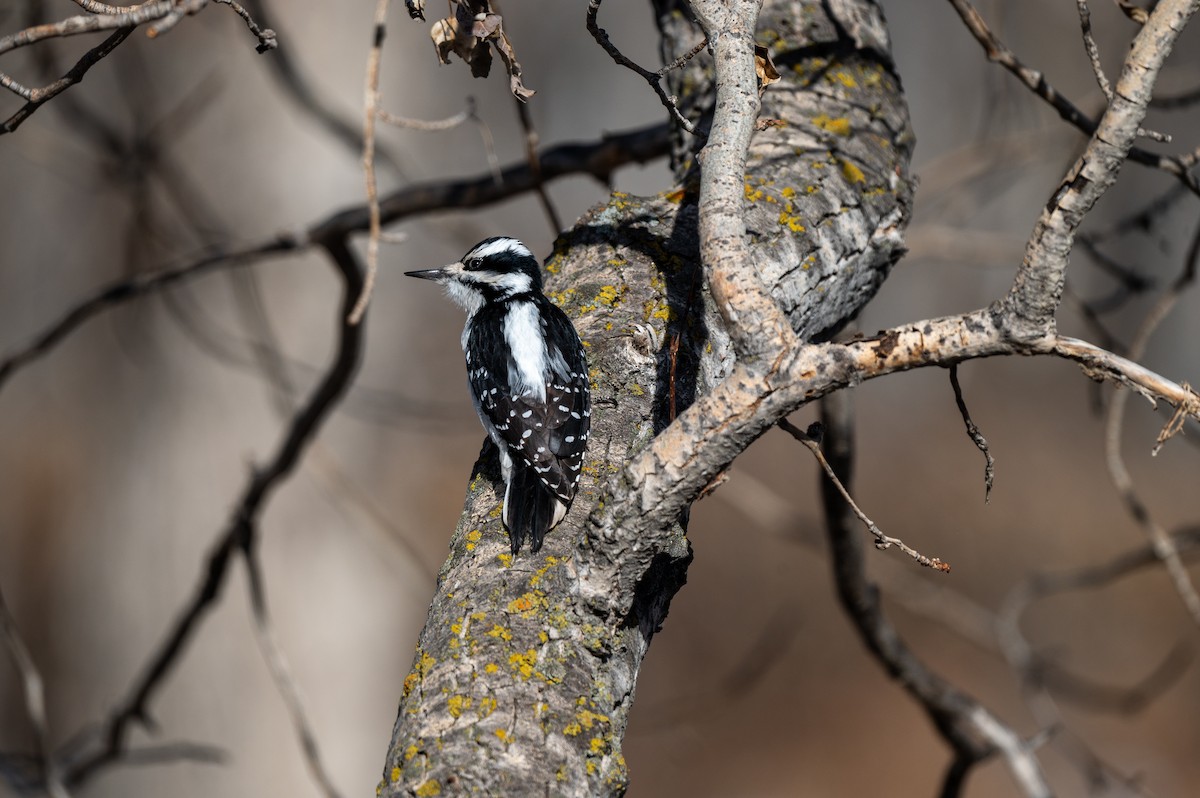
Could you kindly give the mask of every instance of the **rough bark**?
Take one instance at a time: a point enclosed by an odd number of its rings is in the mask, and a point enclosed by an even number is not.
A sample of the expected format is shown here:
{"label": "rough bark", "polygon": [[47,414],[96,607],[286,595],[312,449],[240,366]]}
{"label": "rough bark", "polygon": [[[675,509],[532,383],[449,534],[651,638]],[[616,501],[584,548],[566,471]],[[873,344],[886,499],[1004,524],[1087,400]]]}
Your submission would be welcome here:
{"label": "rough bark", "polygon": [[[494,449],[486,443],[471,475],[465,503],[403,694],[379,792],[388,795],[483,793],[569,795],[621,794],[629,778],[620,747],[642,659],[685,578],[692,551],[685,535],[687,497],[653,547],[642,545],[606,515],[605,496],[623,494],[610,480],[681,412],[732,372],[736,353],[726,323],[711,295],[701,261],[699,140],[680,137],[675,162],[678,185],[650,198],[615,193],[561,238],[546,266],[548,293],[571,315],[588,349],[594,401],[592,444],[576,505],[539,554],[510,557],[499,515],[498,468]],[[907,169],[913,141],[899,83],[892,70],[883,20],[873,2],[769,2],[760,17],[754,40],[769,47],[783,77],[762,95],[759,127],[749,146],[741,207],[756,275],[733,272],[731,278],[766,288],[799,341],[821,340],[850,320],[873,295],[902,251],[901,230],[908,217],[912,191]],[[706,51],[673,78],[681,109],[708,131],[715,103],[713,58]],[[700,37],[686,10],[663,2],[657,7],[665,54],[685,53]],[[710,52],[749,44],[748,35],[710,43]]]}

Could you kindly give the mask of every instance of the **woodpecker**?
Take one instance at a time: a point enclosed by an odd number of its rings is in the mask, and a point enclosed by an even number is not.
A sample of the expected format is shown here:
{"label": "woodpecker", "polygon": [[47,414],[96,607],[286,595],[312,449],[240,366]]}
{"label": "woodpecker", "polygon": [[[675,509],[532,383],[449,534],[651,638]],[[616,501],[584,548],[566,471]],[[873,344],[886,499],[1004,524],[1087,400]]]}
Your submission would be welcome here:
{"label": "woodpecker", "polygon": [[440,282],[450,299],[468,312],[461,339],[471,396],[482,425],[498,449],[505,489],[502,519],[508,531],[512,554],[516,555],[528,534],[532,553],[540,550],[546,533],[563,520],[577,488],[590,427],[590,396],[586,358],[578,335],[568,317],[543,294],[540,267],[528,247],[512,237],[492,237],[477,244],[458,261],[437,269],[410,271],[405,275]]}

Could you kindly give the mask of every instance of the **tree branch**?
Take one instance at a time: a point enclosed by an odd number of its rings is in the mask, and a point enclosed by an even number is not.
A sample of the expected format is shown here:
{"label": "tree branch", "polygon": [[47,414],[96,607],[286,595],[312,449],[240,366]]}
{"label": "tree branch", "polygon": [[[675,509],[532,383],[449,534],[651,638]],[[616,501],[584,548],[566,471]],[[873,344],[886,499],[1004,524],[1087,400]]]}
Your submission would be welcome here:
{"label": "tree branch", "polygon": [[256,519],[264,510],[269,496],[289,475],[327,417],[345,393],[357,368],[362,348],[362,328],[347,321],[348,314],[362,287],[362,268],[344,241],[328,240],[323,242],[343,283],[337,350],[327,373],[291,421],[275,454],[265,467],[253,471],[226,529],[217,539],[209,556],[208,565],[195,592],[120,706],[107,720],[104,738],[99,749],[64,767],[67,784],[77,785],[86,781],[102,769],[119,761],[128,749],[128,736],[134,723],[148,724],[153,696],[162,687],[188,646],[199,625],[223,589],[233,555],[254,545]]}

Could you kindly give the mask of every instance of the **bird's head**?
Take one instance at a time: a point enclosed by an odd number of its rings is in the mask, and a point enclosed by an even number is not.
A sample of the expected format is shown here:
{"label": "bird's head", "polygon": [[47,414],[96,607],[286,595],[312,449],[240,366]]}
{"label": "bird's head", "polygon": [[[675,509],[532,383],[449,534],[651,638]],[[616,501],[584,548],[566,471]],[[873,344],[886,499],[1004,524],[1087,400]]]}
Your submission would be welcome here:
{"label": "bird's head", "polygon": [[506,237],[492,237],[477,244],[458,261],[439,268],[405,272],[407,276],[436,281],[444,286],[449,297],[472,315],[486,303],[500,301],[522,294],[541,292],[541,276],[539,264],[527,247],[517,239]]}

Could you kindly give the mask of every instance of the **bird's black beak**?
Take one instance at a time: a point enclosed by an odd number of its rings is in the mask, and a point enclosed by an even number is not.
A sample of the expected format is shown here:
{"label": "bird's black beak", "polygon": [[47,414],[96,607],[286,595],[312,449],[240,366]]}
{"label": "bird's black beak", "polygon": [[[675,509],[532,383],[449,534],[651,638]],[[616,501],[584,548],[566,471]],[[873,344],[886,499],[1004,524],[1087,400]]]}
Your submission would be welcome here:
{"label": "bird's black beak", "polygon": [[444,268],[433,269],[409,271],[403,273],[407,276],[436,281],[444,277],[446,273]]}
{"label": "bird's black beak", "polygon": [[454,275],[461,272],[464,265],[460,262],[456,262],[434,269],[410,271],[403,273],[408,276],[439,282],[443,282],[454,277]]}

